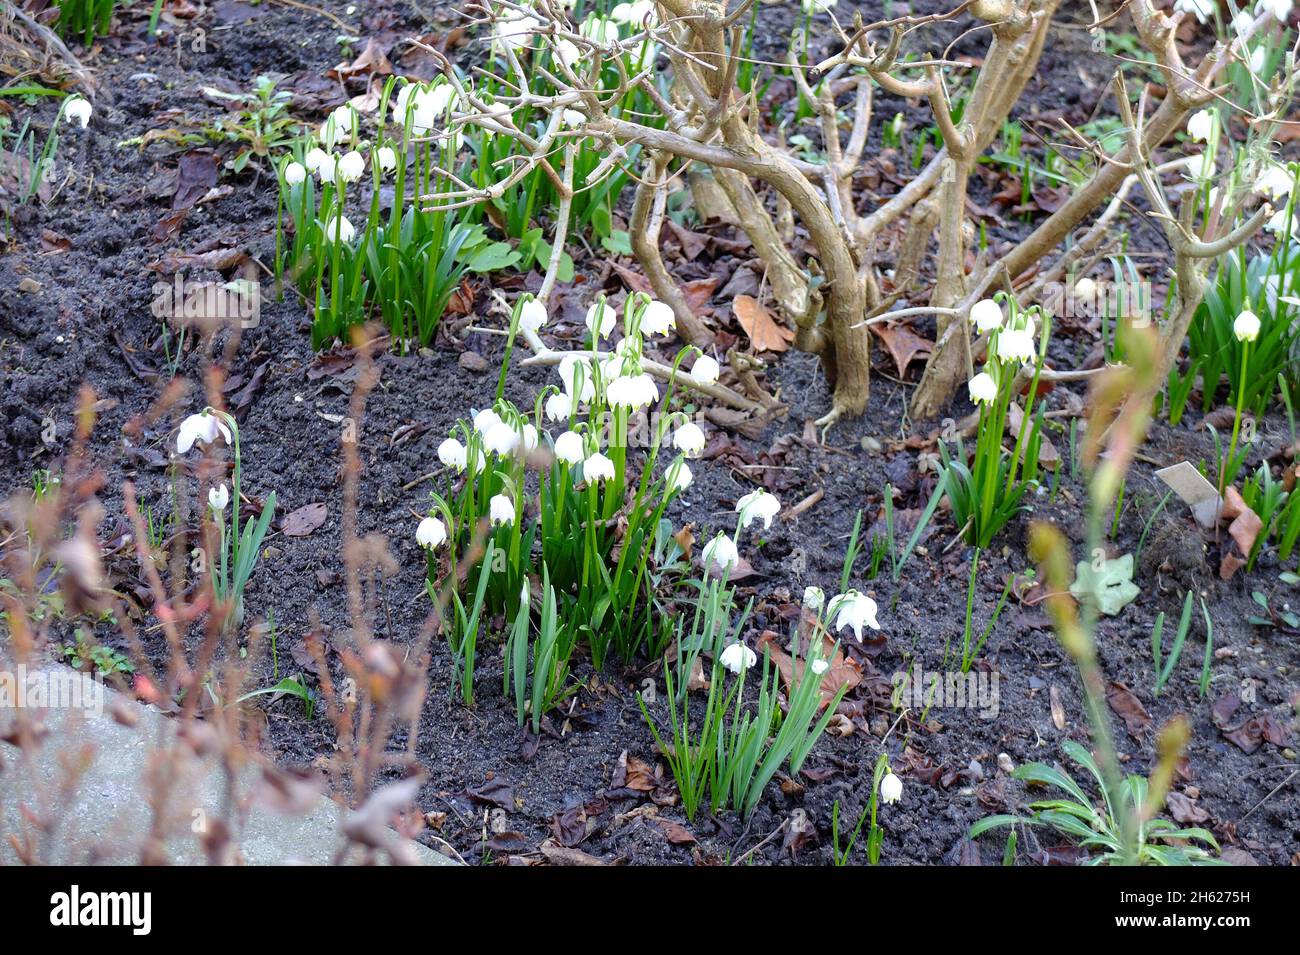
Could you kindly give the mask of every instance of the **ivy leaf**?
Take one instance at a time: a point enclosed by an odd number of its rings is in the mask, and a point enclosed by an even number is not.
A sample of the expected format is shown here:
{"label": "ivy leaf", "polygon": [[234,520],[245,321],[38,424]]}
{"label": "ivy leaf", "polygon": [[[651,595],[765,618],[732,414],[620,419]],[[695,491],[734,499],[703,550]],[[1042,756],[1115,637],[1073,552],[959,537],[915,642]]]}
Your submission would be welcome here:
{"label": "ivy leaf", "polygon": [[1126,554],[1118,558],[1101,560],[1099,566],[1083,561],[1076,565],[1076,578],[1070,589],[1071,594],[1080,601],[1092,600],[1103,615],[1115,616],[1139,595],[1140,589],[1132,581],[1134,566],[1133,555]]}

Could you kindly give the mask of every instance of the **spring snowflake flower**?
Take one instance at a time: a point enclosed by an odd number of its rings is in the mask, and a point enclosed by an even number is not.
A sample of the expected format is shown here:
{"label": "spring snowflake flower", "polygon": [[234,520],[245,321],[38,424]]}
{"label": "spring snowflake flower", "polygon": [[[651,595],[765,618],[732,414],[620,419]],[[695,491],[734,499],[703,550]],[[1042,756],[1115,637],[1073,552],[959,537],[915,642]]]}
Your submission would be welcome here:
{"label": "spring snowflake flower", "polygon": [[303,165],[295,161],[291,161],[284,168],[283,174],[285,183],[290,186],[295,186],[300,184],[306,179],[307,171]]}
{"label": "spring snowflake flower", "polygon": [[572,42],[566,39],[561,38],[556,41],[554,47],[554,56],[562,63],[570,69],[573,69],[575,65],[579,60],[581,55],[577,46]]}
{"label": "spring snowflake flower", "polygon": [[586,115],[580,111],[575,109],[565,109],[562,113],[562,121],[564,126],[570,128],[576,128],[581,126],[587,119]]}
{"label": "spring snowflake flower", "polygon": [[1035,355],[1034,332],[1030,329],[1015,329],[1007,328],[998,333],[996,345],[996,353],[998,358],[1005,362],[1031,362]]}
{"label": "spring snowflake flower", "polygon": [[215,413],[206,411],[192,415],[183,420],[178,430],[177,439],[177,454],[186,454],[197,441],[202,444],[212,444],[219,434],[228,445],[232,442],[231,431]]}
{"label": "spring snowflake flower", "polygon": [[673,445],[689,457],[695,457],[702,452],[706,444],[706,438],[703,430],[696,423],[688,421],[679,427],[674,434]]}
{"label": "spring snowflake flower", "polygon": [[423,548],[430,550],[436,549],[446,541],[448,536],[444,523],[439,519],[433,516],[426,516],[417,527],[415,535],[417,543]]}
{"label": "spring snowflake flower", "polygon": [[520,444],[521,436],[511,425],[498,419],[496,423],[490,425],[482,433],[483,446],[487,451],[503,456],[513,453]]}
{"label": "spring snowflake flower", "polygon": [[364,173],[365,167],[364,157],[357,150],[352,150],[342,156],[337,163],[337,172],[340,179],[345,182],[353,182],[361,178]]}
{"label": "spring snowflake flower", "polygon": [[1295,234],[1300,234],[1300,213],[1293,215],[1289,214],[1288,209],[1284,207],[1278,210],[1264,225],[1265,230],[1281,235],[1285,233],[1289,224]]}
{"label": "spring snowflake flower", "polygon": [[579,31],[583,36],[587,37],[597,44],[606,45],[617,43],[620,39],[619,26],[613,20],[593,15],[587,18],[581,25]]}
{"label": "spring snowflake flower", "polygon": [[602,301],[598,301],[588,308],[585,319],[586,326],[598,340],[610,334],[616,323],[616,313],[609,305]]}
{"label": "spring snowflake flower", "polygon": [[331,151],[338,145],[351,142],[357,113],[350,104],[344,104],[333,111],[327,118],[320,128],[319,138],[324,145],[325,149]]}
{"label": "spring snowflake flower", "polygon": [[691,371],[692,379],[699,384],[710,384],[717,381],[720,373],[719,363],[709,355],[701,355],[695,362]]}
{"label": "spring snowflake flower", "polygon": [[1277,164],[1270,163],[1257,178],[1253,189],[1259,193],[1267,196],[1274,201],[1278,201],[1292,193],[1296,186],[1296,178],[1291,175],[1287,168]]}
{"label": "spring snowflake flower", "polygon": [[1250,57],[1250,68],[1252,73],[1261,74],[1265,66],[1268,52],[1266,47],[1260,46],[1252,50]]}
{"label": "spring snowflake flower", "polygon": [[1194,113],[1187,121],[1187,133],[1193,141],[1208,142],[1215,127],[1216,120],[1214,114],[1210,110],[1203,109]]}
{"label": "spring snowflake flower", "polygon": [[315,172],[322,184],[334,182],[336,178],[337,166],[337,157],[329,153],[322,153],[316,160],[314,172]]}
{"label": "spring snowflake flower", "polygon": [[314,147],[304,156],[304,163],[307,171],[313,174],[317,172],[322,162],[329,158],[329,154],[319,147]]}
{"label": "spring snowflake flower", "polygon": [[584,356],[570,354],[562,357],[557,370],[566,392],[576,402],[589,402],[594,396],[594,379],[589,360]]}
{"label": "spring snowflake flower", "polygon": [[765,529],[770,529],[773,519],[780,510],[781,505],[778,498],[764,489],[759,488],[741,497],[736,503],[735,510],[740,516],[739,520],[742,527],[747,528],[752,524],[755,519],[762,519]]}
{"label": "spring snowflake flower", "polygon": [[535,33],[541,25],[537,18],[517,11],[509,11],[497,20],[493,28],[493,44],[500,48],[518,51],[530,46]]}
{"label": "spring snowflake flower", "polygon": [[388,146],[383,146],[378,149],[375,154],[375,160],[380,170],[385,173],[394,171],[397,166],[397,157],[393,148]]}
{"label": "spring snowflake flower", "polygon": [[607,392],[610,405],[626,407],[632,410],[637,410],[659,400],[659,391],[650,374],[642,373],[634,376],[621,376],[610,382]]}
{"label": "spring snowflake flower", "polygon": [[610,10],[609,18],[618,24],[627,24],[641,25],[649,17],[653,24],[655,17],[655,6],[653,0],[635,0],[635,2],[619,3]]}
{"label": "spring snowflake flower", "polygon": [[224,512],[229,503],[230,495],[227,487],[224,483],[208,490],[208,500],[211,508],[217,512]]}
{"label": "spring snowflake flower", "polygon": [[503,420],[495,410],[488,408],[477,412],[473,414],[472,419],[473,426],[476,431],[481,434],[485,434],[487,430],[496,425],[503,423]]}
{"label": "spring snowflake flower", "polygon": [[847,627],[852,628],[858,641],[862,643],[862,629],[864,625],[872,629],[880,630],[877,620],[877,605],[874,600],[856,590],[851,590],[833,597],[829,606],[829,615],[834,617],[834,630],[841,631]]}
{"label": "spring snowflake flower", "polygon": [[1243,9],[1239,11],[1233,19],[1232,26],[1238,37],[1244,37],[1254,24],[1254,18],[1248,10]]}
{"label": "spring snowflake flower", "polygon": [[1287,23],[1294,4],[1293,0],[1259,0],[1255,8],[1256,15],[1266,10],[1280,23]]}
{"label": "spring snowflake flower", "polygon": [[806,14],[811,15],[820,12],[828,11],[836,5],[837,0],[802,0],[802,9]]}
{"label": "spring snowflake flower", "polygon": [[739,563],[739,555],[736,545],[732,539],[724,534],[720,533],[705,545],[702,552],[702,559],[706,570],[715,566],[722,570],[727,571],[735,568]]}
{"label": "spring snowflake flower", "polygon": [[571,418],[573,403],[568,394],[561,392],[550,394],[545,404],[544,412],[547,419],[552,422],[565,421]]}
{"label": "spring snowflake flower", "polygon": [[685,491],[693,482],[693,474],[685,462],[679,461],[669,469],[669,477],[671,481],[670,491],[677,492]]}
{"label": "spring snowflake flower", "polygon": [[493,526],[510,525],[514,523],[516,515],[513,500],[504,494],[497,494],[490,499],[489,506],[489,516],[490,522]]}
{"label": "spring snowflake flower", "polygon": [[332,243],[336,238],[343,243],[350,243],[355,236],[355,228],[346,216],[334,216],[325,224],[325,240]]}
{"label": "spring snowflake flower", "polygon": [[65,122],[76,122],[84,130],[87,126],[92,114],[92,105],[80,95],[71,95],[63,101],[61,114]]}
{"label": "spring snowflake flower", "polygon": [[881,798],[884,803],[889,804],[898,802],[902,798],[903,787],[901,779],[891,772],[882,777],[879,789]]}
{"label": "spring snowflake flower", "polygon": [[1239,342],[1254,342],[1258,337],[1261,327],[1260,321],[1256,314],[1249,310],[1243,310],[1237,317],[1233,324],[1233,334]]}
{"label": "spring snowflake flower", "polygon": [[970,310],[970,317],[976,328],[980,333],[984,333],[1001,328],[1003,321],[1003,313],[997,302],[992,299],[985,299],[976,303]]}
{"label": "spring snowflake flower", "polygon": [[467,462],[467,449],[459,440],[449,437],[440,444],[437,450],[437,454],[440,461],[444,466],[451,467],[459,472],[465,469]]}
{"label": "spring snowflake flower", "polygon": [[521,328],[536,333],[545,325],[549,317],[546,307],[542,302],[536,299],[530,299],[521,306],[519,323]]}
{"label": "spring snowflake flower", "polygon": [[1072,290],[1075,301],[1084,304],[1091,305],[1096,301],[1097,287],[1096,281],[1088,277],[1083,277],[1076,281]]}
{"label": "spring snowflake flower", "polygon": [[640,317],[640,327],[645,335],[665,335],[675,328],[675,314],[670,306],[658,301],[652,300],[644,308]]}
{"label": "spring snowflake flower", "polygon": [[735,675],[757,664],[757,656],[755,652],[743,643],[737,642],[729,645],[722,651],[719,660],[724,667]]}
{"label": "spring snowflake flower", "polygon": [[568,465],[575,465],[583,461],[585,456],[585,446],[581,435],[572,431],[566,431],[557,437],[554,443],[554,451],[557,458]]}
{"label": "spring snowflake flower", "polygon": [[968,381],[970,400],[976,404],[994,401],[998,391],[996,380],[986,372],[981,372]]}
{"label": "spring snowflake flower", "polygon": [[588,483],[612,480],[615,476],[615,468],[613,462],[606,456],[599,452],[595,452],[583,460],[582,471],[583,480]]}
{"label": "spring snowflake flower", "polygon": [[1175,0],[1174,12],[1192,13],[1200,23],[1204,24],[1214,15],[1218,0]]}
{"label": "spring snowflake flower", "polygon": [[829,662],[823,659],[818,659],[811,662],[810,667],[813,673],[817,675],[823,675],[829,668]]}
{"label": "spring snowflake flower", "polygon": [[524,423],[521,433],[521,440],[523,449],[527,452],[532,452],[538,447],[539,441],[539,434],[537,429],[532,423]]}

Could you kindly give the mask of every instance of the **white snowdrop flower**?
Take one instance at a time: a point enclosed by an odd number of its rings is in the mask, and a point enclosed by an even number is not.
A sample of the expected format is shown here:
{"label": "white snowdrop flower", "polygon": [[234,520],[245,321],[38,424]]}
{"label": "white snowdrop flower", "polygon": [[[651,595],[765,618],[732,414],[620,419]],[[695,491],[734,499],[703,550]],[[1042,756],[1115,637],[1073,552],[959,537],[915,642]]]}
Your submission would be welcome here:
{"label": "white snowdrop flower", "polygon": [[862,629],[864,625],[875,630],[880,629],[877,619],[877,605],[874,600],[856,590],[850,590],[831,599],[828,612],[835,618],[834,629],[838,632],[848,627],[852,629],[858,641],[862,642]]}
{"label": "white snowdrop flower", "polygon": [[652,299],[644,308],[640,317],[640,327],[644,334],[651,335],[664,335],[675,328],[675,315],[670,305]]}
{"label": "white snowdrop flower", "polygon": [[521,443],[525,452],[532,452],[538,447],[539,441],[539,434],[537,429],[532,423],[524,423],[521,434]]}
{"label": "white snowdrop flower", "polygon": [[423,548],[430,550],[438,548],[448,539],[447,531],[443,521],[433,516],[426,516],[417,527],[415,536],[418,544]]}
{"label": "white snowdrop flower", "polygon": [[283,174],[284,180],[289,186],[295,186],[305,181],[307,174],[306,168],[301,164],[295,161],[291,161],[284,168]]}
{"label": "white snowdrop flower", "polygon": [[1251,51],[1250,60],[1250,68],[1252,73],[1258,74],[1262,73],[1266,64],[1268,49],[1263,46],[1259,46]]}
{"label": "white snowdrop flower", "polygon": [[801,4],[804,12],[810,15],[820,12],[824,12],[832,8],[836,5],[837,0],[802,0]]}
{"label": "white snowdrop flower", "polygon": [[589,402],[594,396],[594,376],[588,358],[570,354],[562,358],[557,369],[566,392],[576,402]]}
{"label": "white snowdrop flower", "polygon": [[588,483],[612,480],[615,476],[615,468],[613,462],[606,456],[598,451],[585,458],[582,464],[582,476],[584,481]]}
{"label": "white snowdrop flower", "polygon": [[325,237],[327,242],[333,243],[336,239],[346,244],[351,242],[355,236],[355,228],[346,216],[334,216],[325,224]]}
{"label": "white snowdrop flower", "polygon": [[994,401],[997,395],[998,389],[995,380],[986,372],[981,372],[968,381],[970,400],[976,404]]}
{"label": "white snowdrop flower", "polygon": [[737,675],[757,663],[757,654],[742,642],[734,642],[723,649],[718,661],[728,670]]}
{"label": "white snowdrop flower", "polygon": [[314,171],[322,184],[327,183],[332,183],[336,180],[337,158],[333,154],[327,153],[322,153],[317,159]]}
{"label": "white snowdrop flower", "polygon": [[970,317],[976,328],[982,334],[1002,327],[1003,321],[1003,315],[1001,307],[992,299],[984,299],[971,306]]}
{"label": "white snowdrop flower", "polygon": [[520,444],[521,436],[512,426],[505,422],[499,420],[494,424],[490,425],[482,434],[483,446],[489,452],[502,456],[512,453]]}
{"label": "white snowdrop flower", "polygon": [[702,452],[706,444],[706,438],[703,430],[696,423],[688,421],[679,427],[673,435],[673,445],[689,457],[694,457]]}
{"label": "white snowdrop flower", "polygon": [[1287,168],[1271,162],[1257,178],[1253,189],[1259,193],[1267,196],[1274,201],[1278,201],[1295,191],[1296,181]]}
{"label": "white snowdrop flower", "polygon": [[1233,325],[1233,333],[1239,342],[1254,342],[1258,337],[1261,327],[1260,321],[1256,314],[1249,310],[1243,310],[1236,318]]}
{"label": "white snowdrop flower", "polygon": [[503,420],[495,410],[488,408],[474,413],[472,417],[473,428],[480,434],[485,434],[488,429],[496,425],[503,423]]}
{"label": "white snowdrop flower", "polygon": [[811,662],[810,667],[813,673],[817,675],[823,675],[829,668],[829,662],[823,659],[818,659]]}
{"label": "white snowdrop flower", "polygon": [[1216,120],[1214,113],[1209,110],[1201,109],[1191,115],[1187,122],[1187,132],[1192,140],[1202,142],[1208,142],[1215,127]]}
{"label": "white snowdrop flower", "polygon": [[520,313],[520,328],[536,333],[545,325],[549,317],[546,307],[542,302],[534,298],[530,299],[521,306]]}
{"label": "white snowdrop flower", "polygon": [[351,150],[340,158],[337,165],[337,172],[340,179],[345,182],[353,182],[359,179],[364,174],[365,166],[364,157],[357,150]]}
{"label": "white snowdrop flower", "polygon": [[457,472],[465,470],[467,462],[467,449],[459,440],[449,437],[440,444],[437,450],[438,458],[443,465],[454,468]]}
{"label": "white snowdrop flower", "polygon": [[1033,360],[1035,353],[1033,331],[1029,329],[1012,329],[1008,328],[999,332],[996,343],[996,354],[999,359],[1006,362],[1028,362]]}
{"label": "white snowdrop flower", "polygon": [[707,570],[715,566],[722,570],[732,570],[739,564],[739,556],[737,548],[733,540],[725,534],[719,533],[716,537],[709,541],[702,550],[702,560]]}
{"label": "white snowdrop flower", "polygon": [[375,159],[381,171],[386,173],[394,171],[397,166],[397,156],[395,151],[392,147],[384,146],[376,150]]}
{"label": "white snowdrop flower", "polygon": [[1091,305],[1096,300],[1097,286],[1096,282],[1087,276],[1079,279],[1074,283],[1073,292],[1074,299],[1079,302]]}
{"label": "white snowdrop flower", "polygon": [[1184,12],[1193,14],[1199,22],[1203,24],[1213,17],[1218,0],[1175,0],[1173,12]]}
{"label": "white snowdrop flower", "polygon": [[77,94],[68,97],[63,101],[61,113],[64,121],[69,123],[74,122],[78,123],[82,129],[87,127],[92,114],[92,106],[87,100]]}
{"label": "white snowdrop flower", "polygon": [[717,360],[707,355],[701,355],[695,362],[691,370],[692,379],[699,384],[710,384],[717,381],[720,373],[720,367]]}
{"label": "white snowdrop flower", "polygon": [[659,400],[659,392],[651,376],[645,373],[632,376],[620,376],[611,381],[607,390],[608,399],[611,405],[637,410]]}
{"label": "white snowdrop flower", "polygon": [[223,483],[214,488],[210,488],[208,494],[208,500],[211,508],[217,512],[224,512],[229,503],[230,496],[227,486]]}
{"label": "white snowdrop flower", "polygon": [[209,444],[214,442],[219,434],[229,446],[232,439],[230,430],[216,414],[205,411],[198,414],[188,416],[179,427],[177,437],[177,453],[186,454],[196,441],[202,444]]}
{"label": "white snowdrop flower", "polygon": [[761,487],[749,493],[743,496],[736,502],[735,510],[740,516],[739,520],[742,527],[747,528],[752,524],[755,519],[762,519],[765,529],[770,529],[773,519],[780,510],[780,503],[778,498]]}
{"label": "white snowdrop flower", "polygon": [[1292,0],[1258,0],[1255,9],[1256,14],[1267,11],[1280,23],[1285,24],[1288,20],[1294,4]]}
{"label": "white snowdrop flower", "polygon": [[585,319],[585,325],[597,339],[607,336],[614,328],[616,320],[616,314],[613,308],[603,301],[598,301],[589,307]]}
{"label": "white snowdrop flower", "polygon": [[881,798],[884,803],[889,804],[898,802],[902,798],[903,787],[901,779],[890,771],[882,778],[879,789]]}
{"label": "white snowdrop flower", "polygon": [[564,126],[570,128],[576,128],[585,123],[587,118],[585,114],[578,110],[572,109],[565,109],[562,114],[562,121]]}
{"label": "white snowdrop flower", "polygon": [[554,451],[557,458],[568,465],[575,465],[583,461],[585,456],[585,446],[581,435],[573,431],[566,431],[557,437],[554,444]]}
{"label": "white snowdrop flower", "polygon": [[516,516],[513,501],[504,494],[497,494],[490,499],[489,506],[489,516],[490,522],[493,526],[508,525],[513,524]]}
{"label": "white snowdrop flower", "polygon": [[557,422],[569,420],[572,414],[572,400],[568,394],[561,392],[550,394],[545,404],[544,409],[545,415],[549,421]]}
{"label": "white snowdrop flower", "polygon": [[693,482],[693,475],[691,471],[684,461],[680,461],[669,469],[669,476],[672,482],[669,490],[675,492],[680,492],[685,490],[690,487]]}

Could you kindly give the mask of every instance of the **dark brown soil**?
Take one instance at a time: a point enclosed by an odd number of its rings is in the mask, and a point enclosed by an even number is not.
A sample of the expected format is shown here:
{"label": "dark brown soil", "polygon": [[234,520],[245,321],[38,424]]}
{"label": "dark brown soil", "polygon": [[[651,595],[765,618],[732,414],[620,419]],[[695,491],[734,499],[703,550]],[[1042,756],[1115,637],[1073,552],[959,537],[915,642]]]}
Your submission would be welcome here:
{"label": "dark brown soil", "polygon": [[[658,667],[577,671],[584,686],[533,747],[498,694],[502,653],[496,637],[480,646],[480,704],[470,711],[451,700],[452,668],[445,646],[436,645],[417,750],[429,778],[419,808],[448,815],[440,834],[470,862],[534,856],[541,841],[557,834],[603,860],[633,863],[829,863],[832,805],[853,821],[869,795],[872,767],[883,747],[907,784],[903,802],[882,811],[885,862],[899,864],[1000,861],[1002,840],[962,848],[968,826],[992,812],[1019,811],[1030,796],[998,768],[1000,752],[1016,763],[1060,760],[1063,739],[1088,740],[1077,676],[1038,606],[1010,602],[977,665],[1000,675],[1000,709],[986,720],[972,710],[932,710],[929,725],[896,721],[888,697],[890,675],[913,662],[938,671],[945,645],[962,639],[969,554],[943,514],[896,584],[887,572],[867,583],[863,557],[853,578],[880,602],[882,639],[850,650],[872,678],[845,701],[854,732],[821,740],[798,781],[777,778],[748,824],[731,814],[688,822],[669,797],[672,783],[638,708],[635,691]],[[168,512],[167,444],[177,419],[201,407],[202,356],[191,352],[176,371],[193,384],[186,405],[150,432],[146,448],[126,447],[122,426],[156,400],[169,377],[150,305],[158,275],[147,267],[165,254],[232,240],[268,264],[274,251],[275,194],[264,173],[223,174],[233,193],[192,210],[176,237],[160,242],[151,235],[168,208],[179,149],[116,145],[176,121],[165,114],[220,115],[198,92],[208,84],[246,90],[260,72],[318,75],[341,59],[335,23],[294,8],[221,1],[197,23],[207,29],[206,53],[178,47],[173,29],[155,46],[132,15],[90,62],[100,80],[91,129],[65,135],[62,156],[80,176],[47,205],[18,208],[0,268],[0,335],[5,389],[0,404],[0,485],[7,497],[67,451],[75,389],[84,380],[105,400],[93,438],[107,475],[105,541],[124,531],[120,486],[129,477],[147,504]],[[1295,598],[1271,557],[1225,584],[1217,579],[1218,544],[1203,544],[1184,509],[1173,503],[1155,523],[1143,553],[1139,601],[1100,625],[1099,646],[1106,677],[1132,689],[1158,726],[1180,712],[1191,718],[1194,736],[1177,788],[1199,805],[1222,844],[1277,866],[1300,858],[1300,812],[1293,751],[1267,742],[1247,755],[1211,719],[1210,704],[1231,692],[1246,698],[1229,726],[1271,712],[1294,738],[1300,644],[1295,635],[1247,624],[1257,589],[1277,606]],[[340,562],[339,417],[347,414],[353,378],[324,372],[311,349],[302,306],[264,301],[260,326],[245,333],[229,371],[253,393],[241,420],[245,480],[250,497],[277,490],[283,512],[324,501],[329,519],[308,538],[273,535],[249,592],[249,619],[275,613],[281,653],[302,639],[312,613],[339,642],[348,628]],[[897,449],[909,389],[880,350],[868,414],[833,430],[825,447],[802,439],[806,424],[829,407],[829,392],[815,360],[792,353],[773,363],[766,380],[790,405],[790,414],[755,438],[730,435],[751,456],[792,435],[773,486],[787,508],[817,490],[825,496],[797,519],[778,522],[749,555],[756,572],[740,588],[757,599],[750,642],[764,629],[786,629],[779,609],[810,583],[835,588],[847,537],[859,507],[874,520],[887,482],[901,489],[899,513],[924,507],[931,484],[916,478],[915,452]],[[415,640],[428,609],[412,514],[424,508],[430,484],[414,482],[436,466],[435,448],[457,417],[490,401],[500,357],[499,338],[471,331],[415,357],[386,357],[359,436],[363,460],[359,530],[386,534],[403,570],[386,584],[378,635],[401,645]],[[1113,66],[1102,57],[1084,58],[1078,30],[1056,30],[1020,115],[1086,121]],[[1153,699],[1150,631],[1159,611],[1176,621],[1188,586],[1204,595],[1214,623],[1215,657],[1208,697],[1197,691],[1204,642],[1198,622],[1167,690]],[[296,700],[266,704],[263,743],[284,765],[309,764],[335,742],[327,720],[307,721]],[[743,471],[715,461],[696,467],[697,480],[674,519],[722,527],[735,499],[754,487]],[[1008,573],[1025,571],[1025,519],[1019,519],[981,559],[974,619],[982,629]],[[1178,429],[1157,425],[1144,451],[1155,463],[1211,459],[1213,446],[1192,412]],[[1135,467],[1113,552],[1132,553],[1160,494],[1147,461]],[[1054,503],[1045,492],[1034,500],[1032,517],[1061,525],[1081,554],[1083,486],[1066,463]],[[670,842],[645,793],[617,788],[624,753],[659,766],[658,817],[687,826],[695,843]],[[397,39],[426,29],[403,3],[360,4],[363,36],[382,32]],[[1113,728],[1130,772],[1146,773],[1152,763],[1153,731],[1135,739],[1116,718]],[[1022,846],[1021,861],[1059,860],[1060,839],[1041,833]],[[745,856],[799,809],[812,826],[805,839],[778,836]],[[793,7],[759,6],[767,37],[784,35]],[[1087,331],[1064,331],[1056,347],[1078,359],[1095,344]],[[544,374],[513,373],[509,396],[530,401]],[[1262,448],[1284,443],[1285,421],[1261,422]],[[877,118],[903,111],[918,122],[924,111],[881,97]],[[1028,226],[988,222],[994,245]],[[466,371],[458,359],[465,350],[484,357],[489,372]],[[130,588],[133,569],[125,559],[111,565],[120,587]],[[38,127],[48,125],[54,109],[44,102],[29,111]],[[591,293],[580,286],[566,300],[570,319]],[[476,323],[496,326],[480,288]],[[320,6],[355,24],[344,3],[322,0]],[[67,251],[47,251],[46,232],[69,240]],[[408,424],[425,429],[404,444],[392,438]],[[1065,729],[1053,724],[1050,700],[1058,693]],[[481,795],[488,781],[506,784],[510,795]],[[58,433],[48,449],[40,438],[47,418]],[[271,662],[258,661],[260,685],[270,684]],[[1135,243],[1158,249],[1149,231],[1138,229]],[[978,53],[979,42],[968,37],[957,50]],[[1068,461],[1069,440],[1058,433],[1054,441]],[[961,31],[956,24],[936,34],[944,42]],[[444,12],[434,32],[454,21]]]}

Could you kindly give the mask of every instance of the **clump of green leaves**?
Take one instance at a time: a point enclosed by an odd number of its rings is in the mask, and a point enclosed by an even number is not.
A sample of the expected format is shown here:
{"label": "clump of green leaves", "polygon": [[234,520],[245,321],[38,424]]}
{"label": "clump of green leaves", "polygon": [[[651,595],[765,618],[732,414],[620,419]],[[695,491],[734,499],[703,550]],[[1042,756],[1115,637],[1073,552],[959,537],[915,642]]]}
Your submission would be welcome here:
{"label": "clump of green leaves", "polygon": [[[1006,826],[1044,826],[1077,841],[1081,847],[1097,851],[1088,864],[1199,865],[1222,864],[1196,842],[1218,851],[1219,846],[1210,831],[1199,827],[1180,828],[1176,823],[1152,815],[1165,796],[1157,792],[1145,777],[1133,774],[1126,776],[1113,798],[1092,755],[1077,743],[1069,739],[1061,745],[1067,756],[1091,775],[1103,797],[1100,807],[1064,769],[1037,762],[1025,764],[1013,770],[1012,777],[1030,785],[1052,786],[1062,791],[1065,796],[1031,802],[1029,816],[997,815],[980,820],[969,830],[972,839],[993,829]],[[1121,816],[1131,819],[1134,833],[1127,840],[1120,823]]]}

